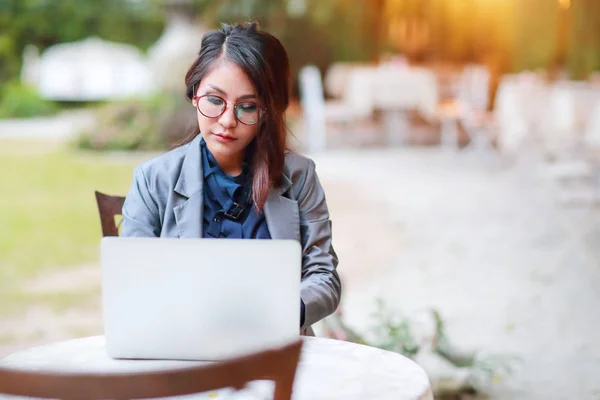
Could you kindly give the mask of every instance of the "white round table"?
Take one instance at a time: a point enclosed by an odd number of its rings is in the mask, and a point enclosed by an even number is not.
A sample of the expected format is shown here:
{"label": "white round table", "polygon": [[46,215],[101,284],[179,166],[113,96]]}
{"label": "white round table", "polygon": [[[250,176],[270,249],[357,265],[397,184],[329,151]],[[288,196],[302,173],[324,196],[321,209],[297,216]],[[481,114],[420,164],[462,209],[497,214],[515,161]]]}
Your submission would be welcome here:
{"label": "white round table", "polygon": [[[413,361],[399,354],[367,346],[325,338],[303,337],[304,344],[294,384],[293,400],[344,399],[356,399],[433,400],[429,380],[423,369]],[[0,367],[32,371],[57,372],[100,372],[104,373],[141,372],[202,364],[202,362],[157,360],[114,360],[106,354],[104,336],[94,336],[36,347],[10,355],[0,361]],[[248,399],[266,399],[272,396],[273,382],[260,381],[251,384],[247,389],[235,393],[230,389],[193,396],[185,396],[186,399],[219,399],[223,398]],[[3,400],[12,397],[0,395]]]}

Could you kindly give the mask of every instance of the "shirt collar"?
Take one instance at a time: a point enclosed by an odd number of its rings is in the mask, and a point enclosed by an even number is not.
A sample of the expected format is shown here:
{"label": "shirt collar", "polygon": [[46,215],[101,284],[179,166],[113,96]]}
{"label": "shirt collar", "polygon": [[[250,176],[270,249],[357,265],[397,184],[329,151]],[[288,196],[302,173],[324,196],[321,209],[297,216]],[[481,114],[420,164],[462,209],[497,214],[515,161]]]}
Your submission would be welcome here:
{"label": "shirt collar", "polygon": [[239,176],[234,177],[229,174],[224,173],[216,161],[214,157],[208,148],[203,137],[200,142],[202,156],[203,170],[204,179],[212,174],[216,174],[223,175],[239,184],[243,183],[249,170],[249,167],[245,159],[242,166],[242,172]]}

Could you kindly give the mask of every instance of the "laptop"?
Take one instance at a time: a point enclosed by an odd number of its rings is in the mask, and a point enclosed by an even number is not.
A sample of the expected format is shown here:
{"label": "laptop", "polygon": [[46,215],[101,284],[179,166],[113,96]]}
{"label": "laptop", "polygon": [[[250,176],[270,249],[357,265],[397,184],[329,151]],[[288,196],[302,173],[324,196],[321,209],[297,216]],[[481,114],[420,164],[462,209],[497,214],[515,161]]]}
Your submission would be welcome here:
{"label": "laptop", "polygon": [[107,353],[112,358],[135,359],[161,359],[219,361],[283,345],[299,338],[300,326],[300,289],[302,253],[300,243],[291,240],[194,239],[106,237],[101,240],[102,294],[103,319]]}

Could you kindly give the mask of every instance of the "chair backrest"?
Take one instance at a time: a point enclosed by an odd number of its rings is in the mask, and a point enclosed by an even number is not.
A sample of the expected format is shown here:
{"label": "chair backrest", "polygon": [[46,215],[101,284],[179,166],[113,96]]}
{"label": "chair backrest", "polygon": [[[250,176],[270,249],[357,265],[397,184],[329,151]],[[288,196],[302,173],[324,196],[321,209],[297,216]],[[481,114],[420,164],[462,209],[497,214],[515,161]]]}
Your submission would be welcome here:
{"label": "chair backrest", "polygon": [[125,197],[107,195],[97,191],[95,192],[96,199],[100,217],[103,237],[110,236],[119,236],[118,230],[120,223],[118,225],[115,220],[115,216],[122,215],[122,210],[125,199]]}
{"label": "chair backrest", "polygon": [[600,101],[598,101],[594,107],[592,113],[590,113],[585,129],[584,137],[584,141],[585,145],[590,147],[595,150],[600,148]]}
{"label": "chair backrest", "polygon": [[189,395],[230,387],[240,391],[248,382],[259,380],[270,380],[275,382],[274,400],[290,400],[302,343],[300,340],[286,346],[211,365],[140,373],[113,373],[109,374],[95,373],[44,373],[0,368],[0,393],[4,394],[37,398],[70,399],[87,400],[153,398]]}
{"label": "chair backrest", "polygon": [[299,72],[299,86],[301,106],[304,118],[305,130],[307,134],[307,151],[319,151],[324,149],[326,145],[326,126],[325,103],[321,74],[319,69],[313,65],[308,65],[303,67]]}
{"label": "chair backrest", "polygon": [[526,102],[527,94],[527,90],[521,82],[513,76],[505,76],[500,82],[496,93],[494,111],[494,119],[497,129],[497,140],[500,150],[509,152],[518,151],[526,140],[529,133],[529,126],[530,122],[527,118],[527,106]]}
{"label": "chair backrest", "polygon": [[490,71],[485,65],[471,64],[464,67],[459,81],[458,94],[458,99],[469,108],[482,111],[487,110],[489,101],[489,93]]}
{"label": "chair backrest", "polygon": [[567,85],[560,85],[560,84],[550,89],[548,99],[548,115],[547,119],[549,133],[555,136],[563,136],[570,137],[574,136],[577,118],[574,92],[572,88]]}

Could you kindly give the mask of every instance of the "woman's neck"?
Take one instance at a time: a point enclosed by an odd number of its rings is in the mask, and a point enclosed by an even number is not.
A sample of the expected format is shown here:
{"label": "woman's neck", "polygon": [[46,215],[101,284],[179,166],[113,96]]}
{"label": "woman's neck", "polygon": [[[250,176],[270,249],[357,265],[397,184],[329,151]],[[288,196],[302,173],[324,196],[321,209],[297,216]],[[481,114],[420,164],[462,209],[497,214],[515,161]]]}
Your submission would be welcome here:
{"label": "woman's neck", "polygon": [[239,154],[234,156],[220,157],[214,153],[213,156],[221,170],[225,173],[235,177],[241,174],[243,170],[244,151]]}

